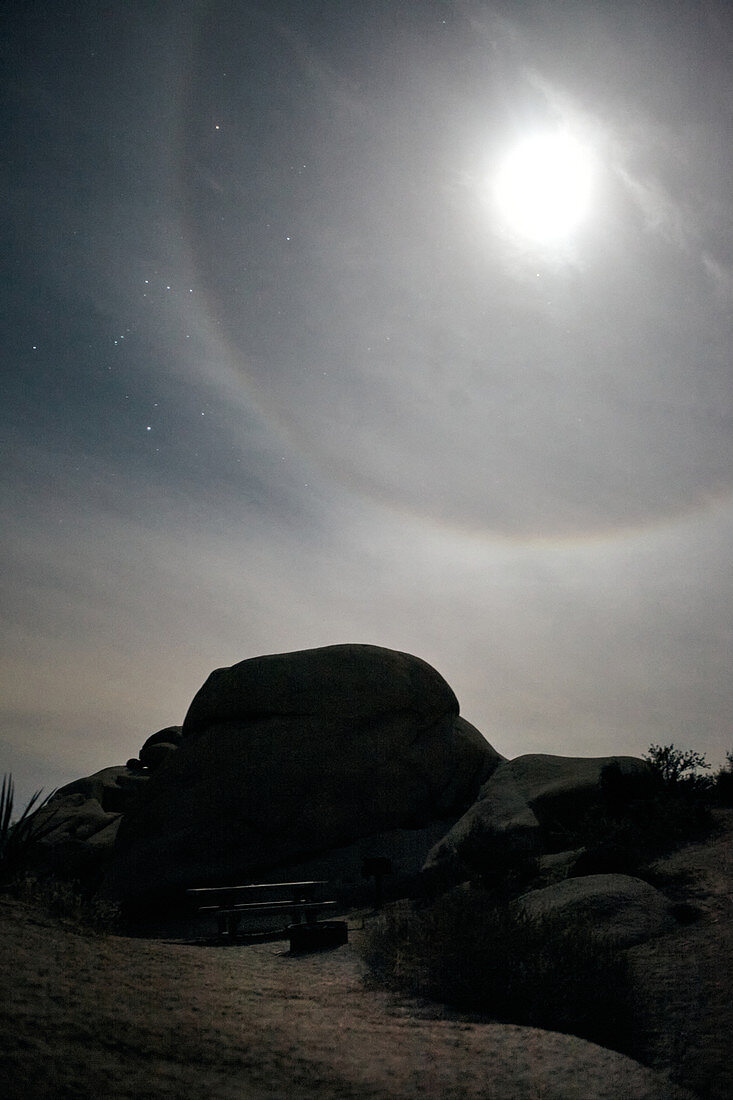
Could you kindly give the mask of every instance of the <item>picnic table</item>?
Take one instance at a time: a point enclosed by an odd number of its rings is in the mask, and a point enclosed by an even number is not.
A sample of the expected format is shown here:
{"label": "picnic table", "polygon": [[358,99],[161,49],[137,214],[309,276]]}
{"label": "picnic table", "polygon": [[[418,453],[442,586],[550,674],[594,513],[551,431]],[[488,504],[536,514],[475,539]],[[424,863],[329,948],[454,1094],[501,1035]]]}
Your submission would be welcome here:
{"label": "picnic table", "polygon": [[336,908],[336,900],[313,900],[317,888],[328,885],[326,881],[311,880],[298,882],[267,882],[232,886],[192,888],[185,891],[200,914],[210,914],[216,918],[218,931],[221,936],[235,937],[243,918],[260,914],[284,915],[289,914],[291,924],[306,923],[315,918],[321,910]]}

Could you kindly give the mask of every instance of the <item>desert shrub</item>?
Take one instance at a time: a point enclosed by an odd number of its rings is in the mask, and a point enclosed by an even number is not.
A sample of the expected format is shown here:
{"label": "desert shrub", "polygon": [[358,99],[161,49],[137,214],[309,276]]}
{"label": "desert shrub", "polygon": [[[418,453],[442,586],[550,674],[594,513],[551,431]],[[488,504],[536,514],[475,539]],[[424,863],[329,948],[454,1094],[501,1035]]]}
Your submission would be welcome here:
{"label": "desert shrub", "polygon": [[421,909],[406,903],[387,912],[366,930],[361,950],[372,981],[404,992],[436,1000],[462,1009],[490,1015],[494,1019],[572,1033],[620,1050],[628,1046],[629,977],[625,957],[612,943],[593,934],[585,923],[554,919],[532,921],[512,906],[493,907],[490,897],[480,891],[460,889]]}
{"label": "desert shrub", "polygon": [[726,765],[718,771],[715,777],[715,794],[716,800],[720,805],[729,807],[733,805],[733,751],[726,753]]}
{"label": "desert shrub", "polygon": [[13,892],[16,897],[80,932],[87,934],[105,934],[119,931],[121,924],[120,906],[97,897],[86,890],[77,882],[50,876],[40,878],[27,873],[15,883]]}
{"label": "desert shrub", "polygon": [[603,769],[600,782],[601,796],[599,805],[579,821],[573,833],[571,846],[585,848],[570,873],[574,875],[613,872],[635,874],[650,861],[690,841],[703,839],[712,830],[714,823],[710,809],[711,785],[687,782],[683,770],[676,780],[665,776],[661,770],[650,765],[648,773],[624,773],[617,763],[612,763]]}
{"label": "desert shrub", "polygon": [[[587,869],[582,873],[633,873],[646,863],[662,856],[689,842],[704,839],[713,828],[713,820],[708,806],[701,802],[687,803],[661,794],[637,808],[625,818],[600,815],[592,822],[584,839],[585,852],[583,861]],[[588,869],[591,858],[598,864],[595,870]]]}
{"label": "desert shrub", "polygon": [[680,794],[704,794],[711,790],[713,782],[709,776],[700,773],[710,768],[704,755],[694,750],[684,750],[676,748],[674,744],[663,746],[656,744],[651,744],[644,758],[649,764],[653,772],[659,777],[666,788]]}
{"label": "desert shrub", "polygon": [[13,820],[14,802],[14,783],[11,775],[5,774],[0,787],[0,885],[6,886],[12,883],[27,868],[29,855],[34,845],[55,828],[57,824],[52,815],[41,824],[34,819],[34,814],[48,803],[54,792],[42,798],[42,790],[36,791],[31,797],[17,820]]}

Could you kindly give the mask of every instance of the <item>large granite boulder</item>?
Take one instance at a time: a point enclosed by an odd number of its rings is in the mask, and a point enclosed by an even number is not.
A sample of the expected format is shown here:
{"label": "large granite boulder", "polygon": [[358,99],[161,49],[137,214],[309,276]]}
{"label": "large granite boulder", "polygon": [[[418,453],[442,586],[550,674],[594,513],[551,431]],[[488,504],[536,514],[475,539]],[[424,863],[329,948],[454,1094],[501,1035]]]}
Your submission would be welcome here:
{"label": "large granite boulder", "polygon": [[538,855],[557,849],[557,836],[573,830],[588,812],[602,801],[602,776],[611,765],[615,775],[625,777],[648,776],[648,765],[642,760],[630,757],[574,758],[531,753],[500,764],[482,787],[476,801],[429,853],[425,866],[431,873],[442,872],[455,879],[474,871],[478,865],[506,865],[519,858]]}
{"label": "large granite boulder", "polygon": [[611,940],[620,948],[626,948],[668,931],[676,925],[671,904],[665,896],[645,881],[632,876],[617,874],[601,874],[569,879],[524,894],[516,902],[517,907],[531,919],[557,919],[572,925],[584,925],[598,935]]}
{"label": "large granite boulder", "polygon": [[431,720],[444,715],[458,715],[458,702],[450,687],[435,669],[417,657],[373,645],[340,645],[252,658],[212,672],[191,703],[183,725],[184,739],[222,724],[275,717],[279,720],[317,715],[351,723],[404,713]]}
{"label": "large granite boulder", "polygon": [[417,657],[374,646],[344,645],[256,658],[213,672],[195,697],[184,722],[181,743],[150,776],[144,797],[134,815],[128,815],[121,825],[105,892],[114,897],[143,897],[185,886],[240,880],[274,867],[394,830],[420,828],[443,818],[450,824],[471,804],[483,783],[502,759],[476,729],[459,717],[457,699],[443,677]]}

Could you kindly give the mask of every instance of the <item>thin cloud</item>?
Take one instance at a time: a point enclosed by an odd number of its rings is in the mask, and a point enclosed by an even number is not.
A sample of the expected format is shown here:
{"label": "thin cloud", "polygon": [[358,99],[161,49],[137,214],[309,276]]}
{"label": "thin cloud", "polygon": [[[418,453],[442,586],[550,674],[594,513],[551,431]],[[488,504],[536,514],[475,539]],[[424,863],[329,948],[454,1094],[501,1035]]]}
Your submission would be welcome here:
{"label": "thin cloud", "polygon": [[702,251],[702,264],[718,292],[727,303],[733,302],[733,269],[720,263],[716,258],[707,251]]}

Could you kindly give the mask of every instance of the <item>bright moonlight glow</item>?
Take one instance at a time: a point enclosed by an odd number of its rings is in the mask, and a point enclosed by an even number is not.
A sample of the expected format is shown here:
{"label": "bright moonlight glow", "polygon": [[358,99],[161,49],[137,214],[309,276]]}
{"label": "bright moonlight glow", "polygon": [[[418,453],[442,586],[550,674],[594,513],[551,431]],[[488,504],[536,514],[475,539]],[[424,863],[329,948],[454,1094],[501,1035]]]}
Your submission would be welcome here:
{"label": "bright moonlight glow", "polygon": [[528,138],[513,149],[502,163],[495,181],[495,198],[501,217],[509,228],[518,235],[541,242],[558,242],[568,238],[587,216],[591,191],[591,157],[584,147],[567,135],[551,134]]}

